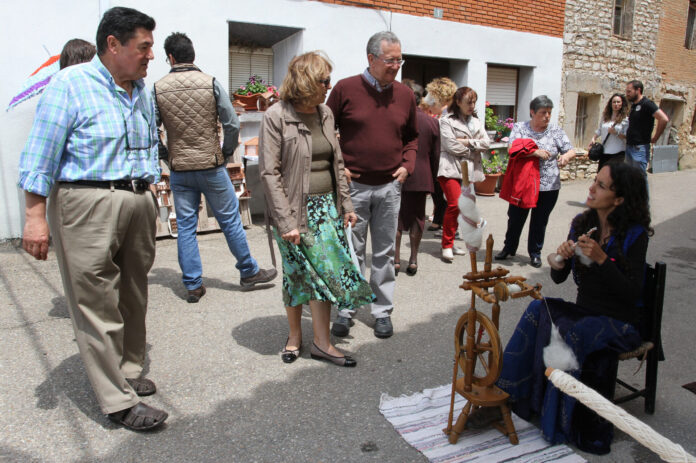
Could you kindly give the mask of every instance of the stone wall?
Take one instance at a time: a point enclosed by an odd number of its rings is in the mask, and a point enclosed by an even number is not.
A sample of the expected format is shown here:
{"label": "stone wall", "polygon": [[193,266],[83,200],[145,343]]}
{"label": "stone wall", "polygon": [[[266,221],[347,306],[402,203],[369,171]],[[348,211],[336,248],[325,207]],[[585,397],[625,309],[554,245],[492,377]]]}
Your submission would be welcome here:
{"label": "stone wall", "polygon": [[[680,168],[696,167],[696,136],[691,134],[696,96],[696,75],[687,81],[670,78],[670,66],[660,67],[660,62],[668,65],[668,61],[657,60],[655,56],[667,56],[674,54],[680,57],[681,61],[688,60],[688,66],[696,66],[696,52],[692,50],[684,52],[683,39],[679,42],[676,37],[679,33],[679,27],[667,27],[665,22],[674,23],[676,14],[682,10],[682,15],[676,22],[685,22],[684,12],[688,6],[688,0],[634,0],[632,32],[629,38],[619,37],[613,34],[614,0],[566,0],[563,68],[559,122],[573,142],[579,148],[586,148],[588,139],[598,126],[602,111],[612,93],[625,93],[625,86],[628,81],[638,79],[644,83],[646,96],[658,104],[665,99],[685,102],[678,125],[673,132],[680,147]],[[579,96],[590,96],[592,101],[596,102],[586,120],[586,137],[582,140],[575,140],[575,132],[578,100]],[[662,36],[669,35],[671,39],[666,41]]]}
{"label": "stone wall", "polygon": [[560,180],[564,181],[580,179],[592,178],[597,172],[598,163],[590,160],[586,154],[578,154],[569,164],[560,170]]}

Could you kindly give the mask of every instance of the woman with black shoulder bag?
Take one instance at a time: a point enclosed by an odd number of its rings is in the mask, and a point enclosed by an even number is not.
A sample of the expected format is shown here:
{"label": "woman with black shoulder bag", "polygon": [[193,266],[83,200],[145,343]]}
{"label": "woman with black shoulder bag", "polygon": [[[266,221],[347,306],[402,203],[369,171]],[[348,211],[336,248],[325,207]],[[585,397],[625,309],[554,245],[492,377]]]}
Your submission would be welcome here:
{"label": "woman with black shoulder bag", "polygon": [[[609,161],[620,162],[624,162],[626,142],[626,133],[628,126],[628,118],[629,106],[625,96],[616,92],[607,103],[602,115],[602,121],[593,138],[588,149],[590,159],[599,162],[598,171]],[[603,140],[600,146],[592,147],[596,144],[597,140]]]}

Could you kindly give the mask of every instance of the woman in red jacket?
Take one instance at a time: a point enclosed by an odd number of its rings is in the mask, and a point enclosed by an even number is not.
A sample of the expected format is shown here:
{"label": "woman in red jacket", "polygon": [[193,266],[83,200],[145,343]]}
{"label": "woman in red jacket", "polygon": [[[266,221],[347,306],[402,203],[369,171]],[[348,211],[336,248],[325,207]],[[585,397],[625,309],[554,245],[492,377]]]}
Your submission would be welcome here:
{"label": "woman in red jacket", "polygon": [[[538,199],[535,207],[531,208],[532,212],[527,245],[531,266],[541,268],[541,252],[544,241],[546,227],[550,214],[554,207],[558,197],[560,186],[560,168],[568,164],[576,155],[568,137],[561,127],[550,123],[553,102],[547,96],[541,95],[530,101],[530,121],[516,123],[508,139],[511,146],[517,138],[533,139],[538,148],[532,155],[539,159],[540,182]],[[510,204],[508,208],[508,221],[504,247],[495,257],[496,260],[503,260],[516,254],[521,232],[531,209]]]}

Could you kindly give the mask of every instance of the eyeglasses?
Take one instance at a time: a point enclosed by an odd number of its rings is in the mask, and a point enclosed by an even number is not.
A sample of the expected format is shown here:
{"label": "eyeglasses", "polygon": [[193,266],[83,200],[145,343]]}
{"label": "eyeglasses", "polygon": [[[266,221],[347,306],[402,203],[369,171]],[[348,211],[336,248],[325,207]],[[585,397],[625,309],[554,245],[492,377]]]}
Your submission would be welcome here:
{"label": "eyeglasses", "polygon": [[141,115],[145,121],[147,125],[148,129],[148,142],[147,146],[131,146],[128,134],[129,132],[125,115],[122,113],[125,132],[126,150],[129,151],[136,151],[149,150],[153,147],[152,138],[152,133],[150,129],[150,124],[145,115],[141,113]]}
{"label": "eyeglasses", "polygon": [[325,79],[320,79],[318,82],[322,84],[326,87],[328,88],[329,87],[331,82],[331,78],[330,77]]}
{"label": "eyeglasses", "polygon": [[[125,115],[122,106],[122,104],[117,94],[114,91],[114,97],[116,98],[117,102],[122,118],[124,126],[126,146],[126,151],[136,151],[149,150],[153,147],[152,134],[150,123],[143,112],[139,112],[142,117],[146,123],[147,127],[148,139],[147,146],[133,146],[131,145],[128,133],[129,133],[126,116]],[[139,139],[142,137],[138,137]]]}
{"label": "eyeglasses", "polygon": [[391,59],[385,59],[379,56],[375,56],[387,65],[390,66],[394,66],[394,65],[398,66],[402,66],[405,62],[405,60],[403,59],[389,58]]}

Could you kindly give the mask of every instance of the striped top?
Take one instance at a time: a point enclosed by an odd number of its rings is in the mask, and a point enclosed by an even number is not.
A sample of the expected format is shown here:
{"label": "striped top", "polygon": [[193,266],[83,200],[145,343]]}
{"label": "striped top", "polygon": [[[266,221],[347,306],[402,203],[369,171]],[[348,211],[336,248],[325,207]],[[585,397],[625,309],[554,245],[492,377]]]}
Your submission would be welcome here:
{"label": "striped top", "polygon": [[150,183],[159,182],[158,150],[153,101],[150,92],[146,90],[142,79],[133,82],[132,99],[124,89],[116,85],[112,76],[96,55],[91,62],[69,67],[54,76],[39,101],[32,129],[20,158],[18,186],[27,191],[46,197],[55,181],[142,179]]}

